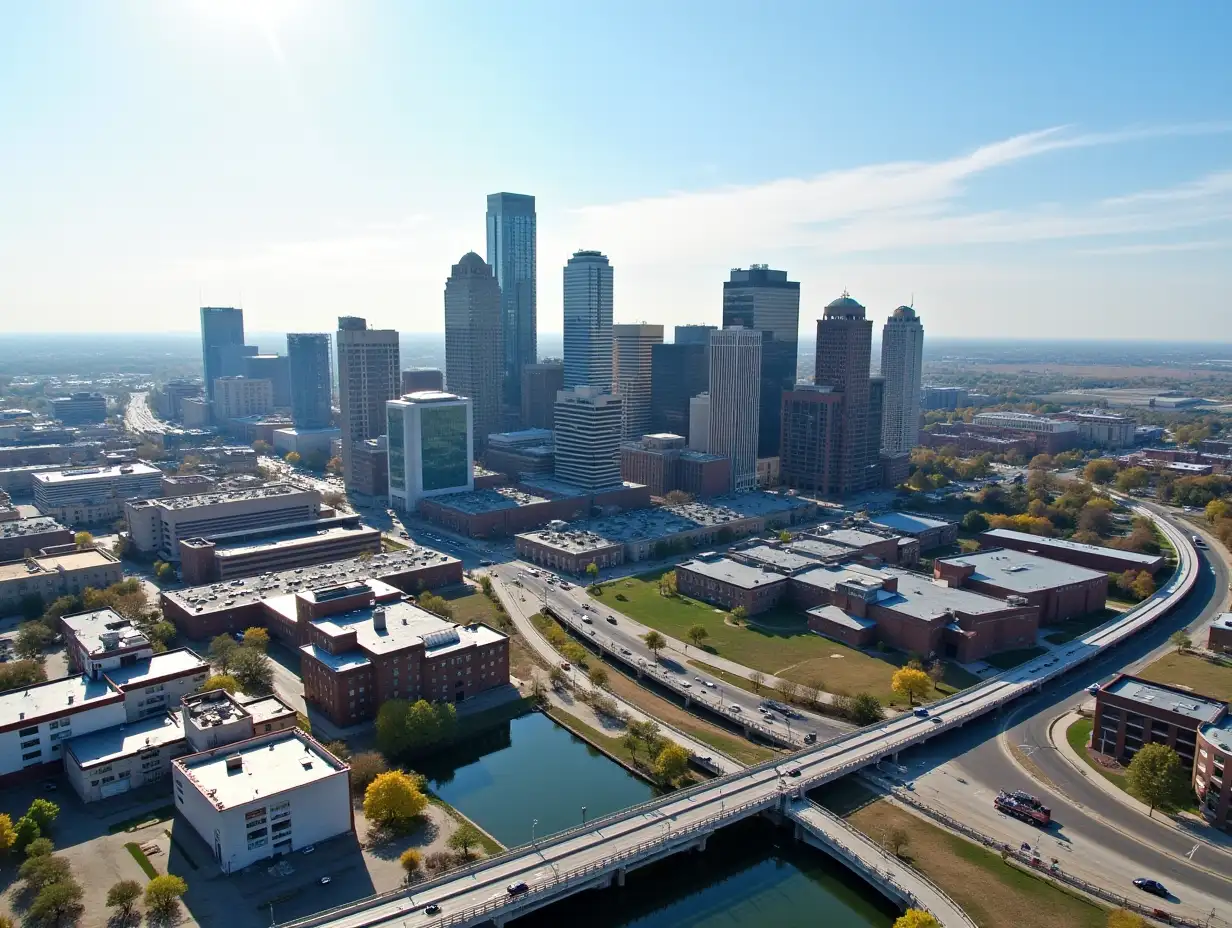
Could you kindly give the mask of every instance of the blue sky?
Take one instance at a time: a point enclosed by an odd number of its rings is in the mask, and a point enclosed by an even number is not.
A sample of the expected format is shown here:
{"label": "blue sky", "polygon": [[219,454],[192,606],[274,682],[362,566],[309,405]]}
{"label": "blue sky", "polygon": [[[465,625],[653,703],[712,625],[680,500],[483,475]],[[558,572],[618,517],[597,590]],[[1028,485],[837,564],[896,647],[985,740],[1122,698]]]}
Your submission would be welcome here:
{"label": "blue sky", "polygon": [[0,325],[8,331],[195,329],[198,304],[242,304],[253,330],[332,330],[337,314],[366,314],[372,324],[410,331],[439,330],[448,268],[467,250],[483,251],[484,195],[504,189],[538,196],[540,329],[560,330],[561,267],[575,248],[601,248],[615,265],[617,321],[717,322],[727,268],[761,261],[785,268],[802,284],[801,328],[810,331],[823,306],[846,287],[879,319],[911,298],[934,335],[1232,339],[1232,5],[1116,3],[499,3],[325,2],[321,0],[114,0],[108,3],[0,4]]}

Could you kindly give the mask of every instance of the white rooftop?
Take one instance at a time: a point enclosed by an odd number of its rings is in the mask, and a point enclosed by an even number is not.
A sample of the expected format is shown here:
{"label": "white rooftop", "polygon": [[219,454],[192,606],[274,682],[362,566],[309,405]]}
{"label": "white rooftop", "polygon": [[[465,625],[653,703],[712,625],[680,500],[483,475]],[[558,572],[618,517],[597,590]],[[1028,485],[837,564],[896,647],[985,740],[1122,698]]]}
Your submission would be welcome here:
{"label": "white rooftop", "polygon": [[123,697],[104,680],[94,681],[84,676],[72,676],[0,693],[0,726],[10,726],[19,722],[26,722],[32,725],[38,720],[49,715],[108,701],[120,701]]}
{"label": "white rooftop", "polygon": [[161,470],[144,462],[139,461],[134,463],[105,466],[69,467],[54,471],[37,473],[33,474],[32,479],[36,482],[48,484],[99,481],[133,476],[162,475]]}
{"label": "white rooftop", "polygon": [[1067,585],[1086,582],[1106,576],[1104,573],[1027,553],[1008,549],[979,550],[939,561],[957,566],[970,565],[975,567],[970,579],[991,584],[1016,593],[1032,593]]}
{"label": "white rooftop", "polygon": [[208,673],[208,664],[187,647],[157,654],[133,664],[103,671],[106,677],[118,687],[137,686],[145,685],[147,681],[194,672]]}
{"label": "white rooftop", "polygon": [[872,517],[869,521],[893,530],[910,534],[917,534],[931,529],[947,527],[950,523],[944,520],[931,518],[915,514],[895,511],[889,511]]}
{"label": "white rooftop", "polygon": [[1122,560],[1137,562],[1147,565],[1153,565],[1159,560],[1159,556],[1096,545],[1080,543],[1067,539],[1046,537],[1007,529],[990,529],[983,535],[992,539],[1002,539],[1027,542],[1042,551],[1054,549],[1114,556]]}
{"label": "white rooftop", "polygon": [[[197,788],[220,810],[271,797],[288,790],[327,778],[346,769],[344,765],[326,752],[298,729],[288,729],[282,732],[180,758],[176,763],[183,768]],[[240,764],[228,770],[227,758],[240,757]]]}
{"label": "white rooftop", "polygon": [[140,752],[169,744],[184,739],[185,734],[175,714],[161,714],[137,722],[120,725],[70,739],[67,745],[81,767],[87,767],[116,760]]}
{"label": "white rooftop", "polygon": [[785,575],[767,570],[763,568],[746,565],[724,557],[705,560],[697,559],[684,562],[679,566],[712,579],[737,586],[743,589],[753,589],[771,585],[776,582],[786,581]]}
{"label": "white rooftop", "polygon": [[[108,650],[118,650],[150,646],[148,638],[134,626],[130,620],[121,616],[108,607],[87,612],[62,616],[61,621],[90,656],[100,654]],[[107,647],[103,640],[104,635],[116,635],[116,641],[112,647]]]}

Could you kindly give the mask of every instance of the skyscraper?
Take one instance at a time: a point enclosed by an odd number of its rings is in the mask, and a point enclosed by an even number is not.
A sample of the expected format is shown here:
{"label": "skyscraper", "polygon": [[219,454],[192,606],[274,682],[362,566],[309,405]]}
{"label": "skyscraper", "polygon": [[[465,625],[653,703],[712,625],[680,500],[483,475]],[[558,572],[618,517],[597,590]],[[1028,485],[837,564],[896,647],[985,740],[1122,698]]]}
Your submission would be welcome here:
{"label": "skyscraper", "polygon": [[732,471],[731,488],[737,492],[752,490],[757,486],[757,451],[760,411],[762,332],[739,328],[725,328],[710,334],[710,360],[708,452],[728,457]]}
{"label": "skyscraper", "polygon": [[366,320],[360,317],[340,317],[336,340],[338,361],[344,483],[349,487],[353,481],[352,455],[354,444],[385,435],[387,401],[398,398],[400,387],[400,364],[398,332],[390,329],[368,330]]}
{"label": "skyscraper", "polygon": [[663,325],[641,323],[614,325],[612,329],[613,336],[613,379],[615,390],[622,398],[624,422],[622,431],[624,440],[637,440],[652,430],[652,350],[663,344]]}
{"label": "skyscraper", "polygon": [[564,268],[563,318],[564,342],[565,388],[587,385],[610,391],[612,387],[613,346],[612,339],[613,299],[613,270],[606,257],[597,251],[577,251]]}
{"label": "skyscraper", "polygon": [[469,252],[454,266],[445,287],[444,302],[446,365],[446,381],[449,392],[470,399],[472,405],[473,447],[477,450],[485,446],[488,435],[500,431],[502,353],[501,348],[501,292],[490,267],[475,252]]}
{"label": "skyscraper", "polygon": [[709,336],[711,332],[716,330],[717,326],[689,324],[691,325],[678,325],[674,327],[674,343],[678,345],[691,344],[709,345]]}
{"label": "skyscraper", "polygon": [[780,479],[786,487],[827,496],[838,495],[835,446],[839,440],[843,396],[824,386],[799,385],[782,395]]}
{"label": "skyscraper", "polygon": [[554,418],[555,476],[560,480],[588,490],[600,489],[621,484],[620,453],[622,415],[620,397],[590,385],[582,385],[575,388],[560,391],[555,405]]}
{"label": "skyscraper", "polygon": [[487,264],[492,268],[501,293],[502,363],[502,393],[504,406],[515,416],[520,408],[521,373],[523,366],[537,361],[536,325],[537,285],[535,197],[507,192],[488,195],[486,221],[487,245]]}
{"label": "skyscraper", "polygon": [[271,383],[273,394],[273,406],[278,409],[287,409],[291,406],[289,363],[287,357],[275,354],[251,354],[242,359],[244,364],[243,376],[253,379],[268,379]]}
{"label": "skyscraper", "polygon": [[891,457],[909,453],[917,443],[920,409],[922,377],[922,354],[924,331],[921,320],[911,306],[899,306],[883,326],[881,354],[881,374],[885,379],[885,392],[881,439],[882,450]]}
{"label": "skyscraper", "polygon": [[552,429],[554,425],[554,406],[557,394],[564,388],[564,366],[562,361],[557,359],[544,359],[537,363],[524,365],[522,375],[521,424],[524,429]]}
{"label": "skyscraper", "polygon": [[200,316],[204,385],[207,398],[212,400],[214,396],[214,382],[218,377],[242,374],[242,370],[228,369],[232,366],[223,361],[227,346],[244,346],[244,322],[242,309],[222,307],[200,307]]}
{"label": "skyscraper", "polygon": [[779,455],[781,394],[795,386],[797,369],[800,286],[798,282],[788,281],[786,271],[772,270],[765,264],[732,269],[723,289],[723,327],[739,326],[762,332],[760,411],[758,442],[758,457],[769,457]]}
{"label": "skyscraper", "polygon": [[444,392],[421,392],[388,401],[385,405],[388,452],[388,486],[390,503],[400,509],[413,511],[421,498],[473,489],[473,442],[472,404],[471,399]]}
{"label": "skyscraper", "polygon": [[875,489],[881,487],[883,474],[881,441],[884,405],[886,393],[886,381],[882,375],[874,375],[869,378],[869,403],[866,430],[865,471],[863,479],[863,489]]}
{"label": "skyscraper", "polygon": [[289,371],[292,417],[295,427],[306,429],[326,428],[331,424],[332,368],[330,339],[328,333],[288,333],[287,338],[287,352]]}
{"label": "skyscraper", "polygon": [[867,463],[871,344],[872,322],[866,319],[864,307],[846,293],[826,306],[822,319],[818,320],[815,368],[815,383],[843,395],[837,442],[832,445],[835,456],[831,471],[836,477],[837,495],[844,495],[861,491],[864,487]]}
{"label": "skyscraper", "polygon": [[[709,331],[704,342],[680,341],[680,327],[676,327],[677,342],[653,345],[651,351],[651,430],[655,432],[669,432],[682,435],[689,434],[689,399],[705,391],[709,388]],[[706,329],[713,331],[713,327],[688,327]]]}

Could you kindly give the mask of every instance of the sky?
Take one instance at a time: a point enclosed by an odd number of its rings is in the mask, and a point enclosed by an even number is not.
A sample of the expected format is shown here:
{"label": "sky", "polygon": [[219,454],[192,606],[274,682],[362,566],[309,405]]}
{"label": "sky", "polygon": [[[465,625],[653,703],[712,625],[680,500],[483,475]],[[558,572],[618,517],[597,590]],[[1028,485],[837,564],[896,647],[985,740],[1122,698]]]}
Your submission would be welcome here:
{"label": "sky", "polygon": [[452,264],[471,249],[483,255],[485,195],[503,189],[537,196],[539,329],[560,331],[562,265],[579,248],[603,250],[615,266],[615,321],[716,324],[729,268],[767,262],[801,282],[801,330],[810,333],[827,302],[847,289],[880,322],[900,303],[913,303],[931,335],[1232,340],[1232,4],[1108,2],[728,2],[495,3],[356,0],[85,0],[0,5],[0,331],[195,331],[198,305],[243,305],[250,330],[330,331],[339,315],[365,315],[373,326],[425,332],[443,329],[443,288]]}

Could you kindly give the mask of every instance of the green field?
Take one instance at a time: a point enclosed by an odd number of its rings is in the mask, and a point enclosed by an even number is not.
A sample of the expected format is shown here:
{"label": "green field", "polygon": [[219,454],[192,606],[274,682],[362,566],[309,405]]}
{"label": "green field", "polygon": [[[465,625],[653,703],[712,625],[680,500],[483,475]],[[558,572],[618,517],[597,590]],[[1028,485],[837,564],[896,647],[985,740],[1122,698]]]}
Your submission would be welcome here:
{"label": "green field", "polygon": [[1232,702],[1232,666],[1208,660],[1195,654],[1174,651],[1165,655],[1136,674],[1150,681],[1182,687],[1200,695],[1208,696],[1226,702]]}
{"label": "green field", "polygon": [[[688,630],[695,625],[703,626],[709,635],[701,649],[688,645],[686,659],[705,664],[708,655],[719,655],[753,669],[822,688],[833,693],[871,692],[888,705],[895,699],[889,685],[892,675],[907,659],[907,655],[874,656],[815,635],[808,629],[804,613],[782,607],[750,618],[746,628],[731,624],[730,613],[685,596],[665,597],[658,592],[658,572],[603,584],[601,598],[605,605],[686,643]],[[942,698],[978,680],[952,664],[947,669],[947,678],[932,698]],[[752,690],[752,685],[737,677],[728,681]]]}
{"label": "green field", "polygon": [[[1088,752],[1087,748],[1094,722],[1090,719],[1082,718],[1070,725],[1066,732],[1066,739],[1071,748],[1085,761],[1087,765],[1107,781],[1128,794],[1127,782],[1125,774],[1112,771],[1104,767],[1093,759]],[[1198,814],[1196,798],[1190,794],[1185,801],[1178,806],[1180,810]]]}

